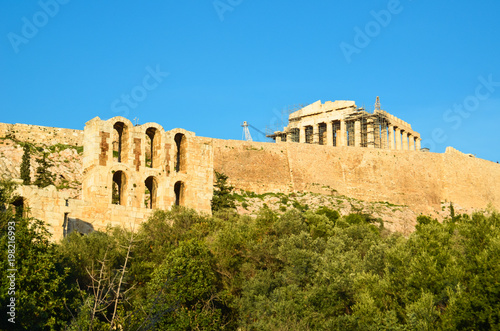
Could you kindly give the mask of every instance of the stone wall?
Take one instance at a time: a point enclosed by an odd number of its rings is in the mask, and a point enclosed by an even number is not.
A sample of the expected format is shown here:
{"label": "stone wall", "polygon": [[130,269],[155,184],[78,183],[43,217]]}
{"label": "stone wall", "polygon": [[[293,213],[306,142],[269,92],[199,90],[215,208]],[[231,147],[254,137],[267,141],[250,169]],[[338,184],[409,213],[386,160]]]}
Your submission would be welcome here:
{"label": "stone wall", "polygon": [[276,144],[220,140],[213,139],[214,153],[214,169],[225,173],[236,188],[261,193],[272,191],[276,192],[307,191],[329,194],[333,193],[370,201],[386,201],[397,204],[405,204],[418,212],[427,213],[441,207],[441,202],[453,202],[467,208],[486,208],[489,203],[500,210],[500,165],[492,162],[471,157],[462,153],[426,153],[418,151],[407,151],[359,148],[355,147],[337,147],[292,143]]}
{"label": "stone wall", "polygon": [[252,142],[248,142],[233,140],[226,140],[212,139],[214,158],[214,169],[229,176],[229,180],[237,189],[241,189],[259,193],[270,192],[278,192],[289,193],[293,191],[294,187],[293,178],[289,163],[287,143],[279,144]]}
{"label": "stone wall", "polygon": [[59,128],[22,124],[12,124],[0,123],[0,138],[10,136],[18,140],[33,143],[39,143],[49,145],[62,144],[76,146],[83,146],[83,130],[78,130]]}
{"label": "stone wall", "polygon": [[148,209],[115,205],[102,201],[99,203],[85,201],[77,199],[71,199],[67,193],[57,191],[54,186],[49,186],[43,189],[33,186],[19,186],[16,193],[23,197],[25,206],[29,206],[28,215],[35,218],[42,220],[48,224],[48,228],[52,236],[52,240],[59,240],[72,231],[77,231],[81,233],[87,233],[96,230],[104,231],[107,226],[121,226],[131,229],[138,229],[140,223],[148,219],[152,211]]}

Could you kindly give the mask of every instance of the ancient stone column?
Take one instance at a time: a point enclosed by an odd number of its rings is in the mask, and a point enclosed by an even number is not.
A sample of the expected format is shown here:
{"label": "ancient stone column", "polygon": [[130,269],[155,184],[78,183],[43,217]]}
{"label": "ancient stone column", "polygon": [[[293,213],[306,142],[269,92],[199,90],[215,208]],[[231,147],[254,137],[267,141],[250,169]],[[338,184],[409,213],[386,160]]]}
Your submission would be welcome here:
{"label": "ancient stone column", "polygon": [[313,129],[313,133],[312,142],[314,144],[319,144],[319,124],[314,124],[312,125]]}
{"label": "ancient stone column", "polygon": [[409,134],[409,149],[411,150],[415,150],[415,137],[413,135]]}
{"label": "ancient stone column", "polygon": [[400,150],[402,149],[401,142],[401,129],[397,127],[395,129],[396,150]]}
{"label": "ancient stone column", "polygon": [[358,119],[356,122],[355,120],[354,128],[355,146],[356,147],[360,147],[361,145],[361,123]]}
{"label": "ancient stone column", "polygon": [[281,143],[282,141],[281,135],[277,135],[276,138],[276,143]]}
{"label": "ancient stone column", "polygon": [[305,135],[306,128],[303,126],[299,128],[300,132],[299,130],[299,143],[305,143],[306,141],[306,133]]}
{"label": "ancient stone column", "polygon": [[408,150],[408,132],[404,131],[402,133],[402,149],[404,150]]}
{"label": "ancient stone column", "polygon": [[346,137],[346,124],[345,120],[341,119],[340,122],[340,134],[338,138],[339,144],[339,146],[347,146]]}
{"label": "ancient stone column", "polygon": [[373,148],[375,147],[374,134],[374,128],[373,119],[368,119],[367,124],[367,147],[369,148]]}
{"label": "ancient stone column", "polygon": [[388,148],[392,149],[393,150],[395,149],[394,132],[394,127],[393,125],[389,125],[389,141]]}
{"label": "ancient stone column", "polygon": [[416,150],[419,151],[421,150],[421,139],[419,136],[416,140]]}
{"label": "ancient stone column", "polygon": [[326,143],[324,142],[327,146],[333,146],[333,137],[332,124],[331,122],[327,122],[326,125]]}
{"label": "ancient stone column", "polygon": [[381,144],[380,148],[384,149],[388,149],[387,133],[387,129],[388,129],[386,125],[382,125],[381,130],[381,136],[382,134],[381,140]]}

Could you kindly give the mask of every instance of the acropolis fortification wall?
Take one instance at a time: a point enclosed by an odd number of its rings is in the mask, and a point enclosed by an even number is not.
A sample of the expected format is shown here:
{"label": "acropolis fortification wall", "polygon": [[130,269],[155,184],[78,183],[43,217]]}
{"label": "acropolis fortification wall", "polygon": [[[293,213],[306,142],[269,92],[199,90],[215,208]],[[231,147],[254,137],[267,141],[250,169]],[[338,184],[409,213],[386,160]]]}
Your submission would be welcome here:
{"label": "acropolis fortification wall", "polygon": [[276,144],[213,139],[214,161],[214,168],[227,174],[235,188],[260,193],[272,191],[277,192],[307,191],[328,194],[338,194],[369,201],[386,201],[391,203],[408,205],[415,211],[424,213],[441,208],[441,202],[453,202],[467,208],[486,208],[490,203],[500,210],[500,164],[470,156],[449,148],[446,153],[435,153],[416,151],[373,149],[358,147],[336,147],[286,142]]}
{"label": "acropolis fortification wall", "polygon": [[23,124],[14,124],[0,123],[0,137],[5,137],[9,136],[17,140],[32,143],[40,143],[48,145],[61,144],[75,146],[83,146],[83,130],[79,130],[60,128]]}

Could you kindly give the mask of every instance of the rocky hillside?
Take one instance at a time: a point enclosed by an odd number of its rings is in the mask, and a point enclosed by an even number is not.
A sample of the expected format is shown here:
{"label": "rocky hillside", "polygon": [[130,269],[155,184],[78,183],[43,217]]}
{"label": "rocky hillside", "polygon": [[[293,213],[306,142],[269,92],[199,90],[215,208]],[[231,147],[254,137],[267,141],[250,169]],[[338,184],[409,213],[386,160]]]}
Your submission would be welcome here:
{"label": "rocky hillside", "polygon": [[59,144],[53,145],[48,145],[36,143],[24,143],[12,138],[0,138],[0,178],[9,179],[16,179],[20,178],[20,170],[23,154],[23,148],[24,144],[29,144],[31,153],[30,166],[31,181],[34,182],[38,164],[37,159],[41,158],[45,152],[49,160],[53,165],[49,170],[56,175],[55,180],[55,185],[58,190],[69,191],[72,198],[81,198],[82,164],[83,148],[79,147]]}
{"label": "rocky hillside", "polygon": [[[418,214],[407,206],[403,205],[397,205],[382,201],[378,202],[368,202],[340,195],[333,191],[331,195],[320,194],[305,192],[298,192],[289,194],[275,193],[258,194],[251,192],[238,191],[234,193],[237,203],[237,209],[240,214],[255,215],[261,208],[266,206],[275,211],[283,213],[288,209],[295,208],[302,210],[313,210],[321,206],[325,206],[337,210],[343,215],[355,212],[359,213],[368,214],[375,218],[384,220],[384,226],[391,231],[397,231],[406,235],[414,231]],[[37,143],[26,143],[30,146],[31,154],[31,178],[34,182],[37,166],[37,161],[44,153],[48,153],[48,158],[53,165],[50,169],[56,176],[55,185],[58,190],[69,192],[71,197],[77,199],[81,198],[81,185],[83,174],[82,167],[83,147],[58,144],[54,145],[48,145]],[[24,143],[12,138],[0,138],[0,178],[20,178],[20,168],[23,152]],[[449,203],[443,202],[440,211],[435,211],[431,216],[440,220],[450,215]],[[455,213],[471,213],[475,210],[464,209],[459,206],[454,205]]]}
{"label": "rocky hillside", "polygon": [[[255,216],[261,208],[267,207],[276,212],[283,213],[290,209],[295,208],[303,211],[308,210],[314,210],[321,206],[336,210],[342,215],[348,215],[352,213],[358,213],[370,215],[373,218],[382,220],[385,228],[391,231],[396,231],[401,233],[407,235],[415,230],[416,220],[419,215],[407,206],[403,205],[397,205],[386,202],[368,202],[340,195],[325,195],[307,192],[301,192],[288,194],[276,193],[256,194],[252,192],[244,192],[234,193],[238,214]],[[443,203],[439,212],[435,212],[431,216],[441,221],[450,215],[450,204]],[[459,214],[465,213],[470,214],[475,210],[468,210],[453,204],[454,213]]]}

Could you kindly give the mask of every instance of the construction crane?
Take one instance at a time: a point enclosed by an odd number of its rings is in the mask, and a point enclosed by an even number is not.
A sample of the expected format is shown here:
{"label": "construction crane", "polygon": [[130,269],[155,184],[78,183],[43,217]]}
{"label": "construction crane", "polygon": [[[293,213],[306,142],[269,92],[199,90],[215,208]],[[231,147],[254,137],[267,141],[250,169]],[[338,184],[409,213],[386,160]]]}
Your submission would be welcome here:
{"label": "construction crane", "polygon": [[374,106],[375,110],[381,110],[381,107],[379,95],[378,97],[377,95],[375,104]]}
{"label": "construction crane", "polygon": [[243,137],[242,135],[243,140],[248,141],[253,141],[250,133],[248,127],[249,126],[247,122],[248,121],[244,121],[242,125],[241,125],[243,128]]}
{"label": "construction crane", "polygon": [[243,129],[242,139],[246,141],[253,141],[249,129],[249,127],[256,131],[265,137],[266,137],[266,134],[252,125],[250,124],[246,121],[244,121],[242,125]]}

